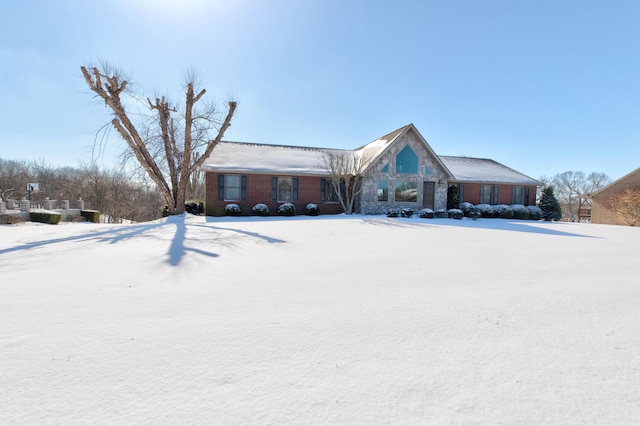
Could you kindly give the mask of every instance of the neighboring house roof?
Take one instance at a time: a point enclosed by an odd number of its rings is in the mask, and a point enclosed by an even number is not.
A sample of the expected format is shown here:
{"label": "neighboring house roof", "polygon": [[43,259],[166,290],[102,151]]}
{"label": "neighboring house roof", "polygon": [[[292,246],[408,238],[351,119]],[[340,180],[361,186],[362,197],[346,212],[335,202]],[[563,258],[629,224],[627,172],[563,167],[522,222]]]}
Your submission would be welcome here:
{"label": "neighboring house roof", "polygon": [[205,160],[201,167],[202,171],[229,172],[262,173],[270,174],[275,172],[277,173],[307,175],[328,175],[327,169],[324,164],[324,155],[328,152],[344,152],[344,150],[295,146],[275,145],[222,141],[215,147],[211,156]]}
{"label": "neighboring house roof", "polygon": [[451,172],[455,181],[460,183],[469,182],[502,183],[528,185],[541,185],[541,182],[490,159],[485,159],[465,157],[444,156],[440,156],[440,158]]}
{"label": "neighboring house roof", "polygon": [[625,181],[631,179],[635,175],[640,173],[640,167],[613,182],[607,185],[592,193],[582,195],[593,198],[595,196],[599,196],[603,193],[605,193],[612,188]]}

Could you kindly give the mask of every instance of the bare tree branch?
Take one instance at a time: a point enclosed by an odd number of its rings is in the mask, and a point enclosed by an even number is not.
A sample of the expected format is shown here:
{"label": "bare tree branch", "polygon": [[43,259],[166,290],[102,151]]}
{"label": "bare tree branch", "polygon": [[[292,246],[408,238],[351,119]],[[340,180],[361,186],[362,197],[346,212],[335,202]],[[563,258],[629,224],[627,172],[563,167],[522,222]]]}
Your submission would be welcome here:
{"label": "bare tree branch", "polygon": [[[180,115],[176,108],[172,108],[164,96],[155,98],[155,104],[147,97],[147,104],[157,117],[151,121],[141,120],[135,123],[130,119],[137,114],[127,110],[120,96],[127,89],[128,81],[120,77],[122,73],[105,65],[104,69],[80,67],[83,75],[90,89],[105,102],[115,115],[111,123],[123,139],[138,162],[159,189],[166,201],[170,214],[179,214],[184,212],[187,190],[190,177],[210,154],[222,138],[230,123],[237,106],[237,102],[229,102],[229,109],[223,122],[213,139],[209,136],[216,130],[216,108],[205,107],[201,110],[195,106],[207,92],[204,88],[196,93],[193,81],[188,82],[186,86],[184,115]],[[205,148],[203,153],[199,154],[200,148]]]}

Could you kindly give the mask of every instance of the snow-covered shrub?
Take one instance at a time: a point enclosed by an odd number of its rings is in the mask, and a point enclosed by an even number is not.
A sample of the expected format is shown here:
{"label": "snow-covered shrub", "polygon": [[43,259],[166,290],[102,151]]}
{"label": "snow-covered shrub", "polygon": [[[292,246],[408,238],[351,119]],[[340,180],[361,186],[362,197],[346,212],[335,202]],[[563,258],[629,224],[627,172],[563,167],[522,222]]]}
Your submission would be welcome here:
{"label": "snow-covered shrub", "polygon": [[462,210],[460,209],[448,209],[446,213],[449,218],[457,219],[459,220],[463,218],[464,216],[464,214]]}
{"label": "snow-covered shrub", "polygon": [[493,206],[488,204],[477,204],[475,207],[478,212],[480,217],[486,218],[490,218],[494,217],[494,213]]}
{"label": "snow-covered shrub", "polygon": [[185,211],[188,213],[195,215],[202,215],[204,212],[204,202],[201,200],[189,200],[185,202]]}
{"label": "snow-covered shrub", "polygon": [[257,203],[252,209],[252,213],[253,215],[262,216],[268,216],[270,212],[269,208],[266,204],[262,203]]}
{"label": "snow-covered shrub", "polygon": [[386,216],[389,217],[399,217],[401,213],[400,209],[398,208],[388,208],[386,212]]}
{"label": "snow-covered shrub", "polygon": [[436,218],[446,218],[447,216],[447,212],[443,209],[437,209],[436,211],[435,209],[434,216]]}
{"label": "snow-covered shrub", "polygon": [[225,205],[225,215],[232,216],[240,216],[241,214],[241,209],[237,204],[233,203]]}
{"label": "snow-covered shrub", "polygon": [[295,206],[291,203],[285,203],[280,205],[278,209],[278,213],[279,215],[288,216],[293,216],[296,214],[296,210]]}
{"label": "snow-covered shrub", "polygon": [[530,216],[530,212],[528,208],[523,205],[519,204],[515,204],[510,206],[513,213],[513,218],[516,219],[527,220]]}
{"label": "snow-covered shrub", "polygon": [[413,209],[406,207],[402,207],[400,210],[400,215],[403,217],[410,218],[412,217],[414,212]]}
{"label": "snow-covered shrub", "polygon": [[412,208],[406,207],[400,207],[398,208],[391,208],[387,209],[386,213],[387,217],[405,217],[409,218],[413,216],[414,212]]}
{"label": "snow-covered shrub", "polygon": [[461,203],[460,204],[459,209],[463,211],[464,216],[469,217],[471,217],[471,213],[474,209],[475,211],[475,206],[472,204],[468,202],[463,202]]}
{"label": "snow-covered shrub", "polygon": [[313,216],[317,216],[320,214],[320,210],[317,204],[313,203],[310,203],[306,205],[305,209],[306,215]]}
{"label": "snow-covered shrub", "polygon": [[494,217],[508,219],[513,217],[513,212],[510,207],[510,206],[504,204],[501,204],[493,206],[494,213]]}
{"label": "snow-covered shrub", "polygon": [[420,218],[427,218],[431,219],[434,218],[434,212],[432,209],[426,208],[424,208],[420,210],[418,214]]}
{"label": "snow-covered shrub", "polygon": [[530,214],[529,219],[532,220],[541,220],[543,217],[543,213],[541,209],[539,207],[535,206],[527,206],[527,210],[528,209]]}

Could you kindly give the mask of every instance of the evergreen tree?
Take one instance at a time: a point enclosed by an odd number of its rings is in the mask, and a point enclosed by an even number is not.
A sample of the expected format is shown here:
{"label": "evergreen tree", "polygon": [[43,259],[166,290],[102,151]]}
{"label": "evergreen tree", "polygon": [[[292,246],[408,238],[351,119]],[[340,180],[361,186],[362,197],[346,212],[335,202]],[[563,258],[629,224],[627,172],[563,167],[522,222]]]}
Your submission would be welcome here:
{"label": "evergreen tree", "polygon": [[458,209],[460,205],[460,200],[458,191],[458,187],[456,185],[452,185],[448,187],[447,196],[447,209]]}
{"label": "evergreen tree", "polygon": [[562,216],[562,212],[559,203],[554,194],[553,186],[546,186],[543,190],[539,207],[543,213],[543,218],[545,221],[560,220]]}

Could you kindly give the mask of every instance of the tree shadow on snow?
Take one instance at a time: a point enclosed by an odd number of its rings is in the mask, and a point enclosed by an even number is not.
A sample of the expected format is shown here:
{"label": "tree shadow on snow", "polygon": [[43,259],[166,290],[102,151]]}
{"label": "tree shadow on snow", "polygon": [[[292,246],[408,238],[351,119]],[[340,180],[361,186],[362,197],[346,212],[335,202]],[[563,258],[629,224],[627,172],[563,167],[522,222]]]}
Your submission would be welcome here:
{"label": "tree shadow on snow", "polygon": [[597,238],[602,238],[599,237],[570,232],[558,229],[550,229],[544,226],[538,226],[543,224],[561,227],[566,224],[554,222],[542,222],[518,220],[498,219],[483,219],[473,220],[466,218],[461,220],[451,219],[425,219],[416,217],[408,218],[368,217],[363,217],[362,221],[366,224],[379,226],[405,228],[419,228],[439,226],[450,226],[479,229],[490,229],[498,231],[519,232],[568,237]]}
{"label": "tree shadow on snow", "polygon": [[103,231],[91,231],[84,234],[29,242],[24,244],[4,249],[0,249],[0,254],[22,251],[28,251],[39,247],[67,242],[79,241],[86,241],[95,240],[99,242],[104,242],[112,244],[129,239],[155,228],[164,226],[164,223],[158,223],[150,224],[146,224],[130,225],[121,227],[113,228]]}
{"label": "tree shadow on snow", "polygon": [[420,221],[416,221],[415,219],[401,218],[377,217],[373,216],[373,217],[364,216],[362,220],[365,224],[380,226],[399,228],[417,228],[432,227],[435,225],[428,223],[426,219],[420,219]]}
{"label": "tree shadow on snow", "polygon": [[[209,257],[219,257],[216,253],[196,247],[190,247],[186,245],[187,227],[191,228],[198,225],[185,223],[185,215],[167,217],[164,221],[121,226],[114,224],[107,229],[97,231],[93,228],[84,233],[77,235],[33,241],[0,250],[0,255],[19,252],[29,252],[42,247],[71,242],[95,244],[115,244],[135,238],[154,238],[162,240],[156,232],[164,227],[175,226],[175,231],[172,235],[167,254],[167,263],[173,266],[178,266],[186,254],[190,252]],[[195,244],[214,241],[224,245],[224,241],[217,233],[213,237],[210,235],[189,237]]]}
{"label": "tree shadow on snow", "polygon": [[187,247],[185,243],[187,231],[187,226],[185,222],[185,215],[180,215],[178,216],[172,216],[168,217],[166,223],[176,225],[176,231],[170,245],[168,256],[169,256],[168,263],[173,266],[178,266],[188,251],[198,254],[209,257],[218,257],[218,254],[201,249],[192,247]]}
{"label": "tree shadow on snow", "polygon": [[255,232],[246,231],[241,229],[224,227],[219,226],[209,225],[211,223],[217,223],[214,218],[206,217],[207,225],[195,225],[198,226],[205,227],[209,229],[213,229],[225,231],[229,231],[240,234],[255,238],[261,239],[269,243],[284,243],[287,241],[280,239],[271,237]]}
{"label": "tree shadow on snow", "polygon": [[561,227],[568,224],[553,222],[545,222],[518,220],[500,219],[485,219],[481,218],[477,220],[473,220],[466,218],[461,220],[451,219],[437,219],[439,225],[481,229],[490,229],[498,231],[504,231],[530,233],[566,237],[595,238],[603,238],[600,237],[570,232],[559,229],[549,229],[546,225],[557,227]]}

